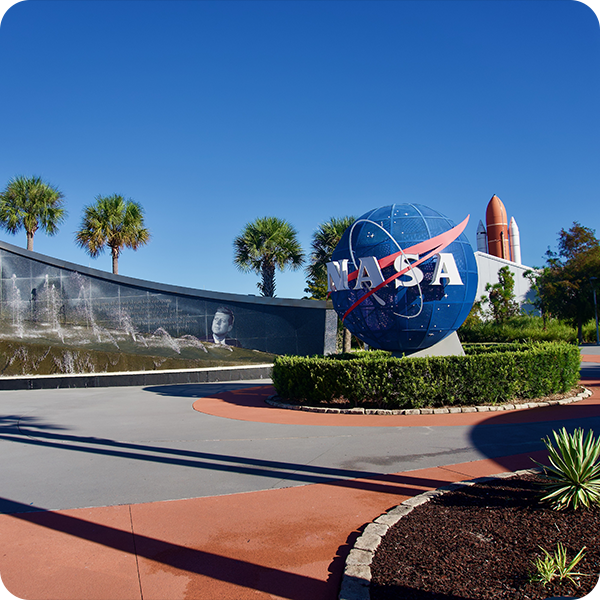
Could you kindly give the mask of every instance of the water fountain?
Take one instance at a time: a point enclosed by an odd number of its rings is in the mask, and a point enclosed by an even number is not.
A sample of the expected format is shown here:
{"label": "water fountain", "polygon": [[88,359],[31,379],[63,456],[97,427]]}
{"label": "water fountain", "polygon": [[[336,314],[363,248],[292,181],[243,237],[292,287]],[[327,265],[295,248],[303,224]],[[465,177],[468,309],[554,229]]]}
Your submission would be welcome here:
{"label": "water fountain", "polygon": [[9,288],[9,294],[8,305],[11,313],[12,323],[15,333],[19,338],[23,338],[24,334],[24,326],[23,322],[24,312],[24,307],[21,299],[20,290],[18,289],[16,275],[13,273],[11,280],[11,285]]}

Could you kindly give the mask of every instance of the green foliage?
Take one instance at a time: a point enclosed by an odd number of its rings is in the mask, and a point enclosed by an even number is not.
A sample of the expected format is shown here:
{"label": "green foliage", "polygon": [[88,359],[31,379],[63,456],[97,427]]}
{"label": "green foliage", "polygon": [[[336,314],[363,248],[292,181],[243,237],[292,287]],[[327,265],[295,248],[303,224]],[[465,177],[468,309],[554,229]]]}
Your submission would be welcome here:
{"label": "green foliage", "polygon": [[552,554],[540,546],[540,548],[544,554],[543,558],[537,557],[533,563],[536,570],[531,577],[531,581],[542,583],[544,587],[556,578],[561,582],[566,579],[577,585],[576,577],[584,576],[584,573],[575,572],[574,570],[579,562],[584,558],[586,547],[583,547],[571,561],[568,561],[565,547],[559,542],[557,546],[557,550]]}
{"label": "green foliage", "polygon": [[[492,342],[501,343],[517,341],[562,341],[575,344],[577,340],[577,331],[570,323],[556,319],[547,319],[545,323],[543,317],[524,315],[508,319],[501,324],[494,321],[466,320],[457,332],[461,341],[465,343],[483,343]],[[582,333],[584,341],[595,342],[595,324],[592,320],[583,326]]]}
{"label": "green foliage", "polygon": [[273,217],[257,218],[254,222],[246,224],[241,234],[234,239],[234,263],[242,272],[254,272],[261,275],[261,281],[257,285],[262,295],[266,297],[273,297],[275,293],[275,274],[276,268],[282,270],[288,266],[294,270],[300,268],[305,259],[294,227],[286,221]]}
{"label": "green foliage", "polygon": [[325,357],[311,357],[285,356],[276,358],[271,378],[280,396],[309,404],[345,399],[353,406],[363,405],[390,409],[456,405],[498,404],[518,398],[534,398],[572,389],[579,379],[579,352],[577,348],[563,343],[515,345],[509,348],[473,346],[466,351],[466,356],[410,358],[396,358],[384,352],[361,352]]}
{"label": "green foliage", "polygon": [[310,263],[306,269],[307,279],[307,286],[304,291],[310,294],[310,297],[314,299],[323,300],[327,298],[327,277],[326,266],[331,260],[332,254],[346,229],[357,219],[352,216],[346,216],[339,218],[333,217],[318,226],[317,230],[313,234],[311,246]]}
{"label": "green foliage", "polygon": [[547,250],[547,265],[541,272],[537,278],[538,291],[548,312],[555,316],[570,321],[577,330],[579,343],[583,342],[583,325],[593,317],[593,305],[592,278],[600,278],[600,242],[595,236],[594,231],[575,222],[567,232],[563,229],[559,232],[558,253]]}
{"label": "green foliage", "polygon": [[0,195],[0,225],[13,235],[21,229],[25,229],[27,236],[27,250],[33,250],[33,240],[36,230],[41,229],[49,235],[55,235],[58,230],[58,225],[63,222],[66,216],[66,212],[63,206],[63,194],[56,188],[45,182],[39,177],[26,177],[20,176],[10,180],[6,188]]}
{"label": "green foliage", "polygon": [[150,233],[144,226],[143,210],[141,205],[131,200],[126,200],[120,195],[106,196],[97,196],[94,204],[85,207],[80,229],[76,234],[76,243],[83,248],[94,258],[101,254],[107,247],[111,250],[113,273],[118,274],[118,259],[121,252],[124,247],[136,250],[141,246],[147,244],[150,239]]}
{"label": "green foliage", "polygon": [[515,285],[514,276],[507,265],[498,270],[498,283],[494,284],[486,284],[487,297],[482,297],[483,304],[489,304],[493,319],[497,323],[503,323],[509,318],[519,314],[519,307],[515,299],[514,289]]}
{"label": "green foliage", "polygon": [[550,466],[543,469],[548,480],[543,485],[547,492],[541,500],[548,503],[556,510],[562,510],[569,507],[575,510],[581,506],[588,508],[594,504],[600,504],[600,440],[595,439],[591,430],[586,434],[585,439],[583,429],[577,429],[570,435],[564,427],[558,432],[552,431],[556,447],[551,444],[550,438],[543,439],[549,454]]}
{"label": "green foliage", "polygon": [[475,301],[467,317],[461,326],[463,328],[466,330],[470,330],[478,328],[483,322],[482,315],[482,301]]}

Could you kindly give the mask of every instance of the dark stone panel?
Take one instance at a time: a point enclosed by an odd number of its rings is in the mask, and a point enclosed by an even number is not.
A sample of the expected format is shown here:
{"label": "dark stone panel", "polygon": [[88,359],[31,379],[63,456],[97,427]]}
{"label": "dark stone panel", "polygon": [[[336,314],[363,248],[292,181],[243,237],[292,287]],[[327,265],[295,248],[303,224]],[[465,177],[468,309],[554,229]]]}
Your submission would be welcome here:
{"label": "dark stone panel", "polygon": [[63,337],[75,331],[82,337],[91,335],[98,339],[116,339],[117,334],[137,336],[167,335],[172,337],[193,336],[199,339],[212,341],[212,325],[215,314],[220,307],[226,307],[234,316],[233,326],[228,334],[228,342],[245,348],[281,354],[308,354],[323,353],[325,348],[325,303],[305,300],[270,299],[231,294],[222,294],[143,281],[101,272],[34,253],[0,242],[0,334],[35,335],[36,328],[43,328],[44,337],[54,334]]}

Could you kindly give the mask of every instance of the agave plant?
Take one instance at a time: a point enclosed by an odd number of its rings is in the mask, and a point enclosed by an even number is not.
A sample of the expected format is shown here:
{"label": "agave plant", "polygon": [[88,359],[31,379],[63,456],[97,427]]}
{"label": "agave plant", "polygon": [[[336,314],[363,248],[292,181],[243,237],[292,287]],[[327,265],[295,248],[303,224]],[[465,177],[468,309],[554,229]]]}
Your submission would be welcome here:
{"label": "agave plant", "polygon": [[578,563],[584,558],[586,549],[585,545],[572,560],[568,561],[566,549],[559,541],[556,552],[552,554],[540,546],[545,556],[542,558],[536,558],[534,562],[535,572],[531,577],[531,581],[542,583],[544,587],[556,578],[561,582],[566,579],[575,584],[579,585],[577,578],[587,575],[574,570]]}
{"label": "agave plant", "polygon": [[549,454],[550,466],[541,465],[548,480],[542,484],[546,491],[541,500],[547,502],[556,510],[561,510],[567,508],[577,509],[581,506],[588,508],[592,505],[600,502],[600,440],[594,438],[591,430],[584,436],[584,429],[577,429],[570,435],[564,427],[559,432],[553,431],[556,448],[548,437],[543,440]]}

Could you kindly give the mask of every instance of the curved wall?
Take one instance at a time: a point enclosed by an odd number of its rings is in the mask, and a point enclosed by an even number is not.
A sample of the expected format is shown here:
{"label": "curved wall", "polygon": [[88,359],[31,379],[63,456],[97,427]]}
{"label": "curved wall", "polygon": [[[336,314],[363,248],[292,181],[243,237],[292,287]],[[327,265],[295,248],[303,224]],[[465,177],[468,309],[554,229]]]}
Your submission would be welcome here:
{"label": "curved wall", "polygon": [[308,355],[335,351],[336,314],[321,301],[272,298],[212,292],[156,283],[104,272],[53,258],[0,242],[0,333],[12,337],[60,337],[63,342],[70,334],[102,341],[113,339],[119,334],[142,343],[145,337],[160,335],[166,339],[192,336],[202,341],[212,341],[211,324],[218,307],[225,306],[233,312],[235,318],[228,344],[272,353]]}

